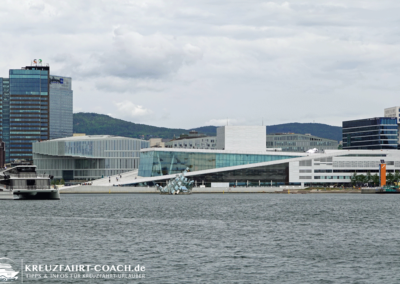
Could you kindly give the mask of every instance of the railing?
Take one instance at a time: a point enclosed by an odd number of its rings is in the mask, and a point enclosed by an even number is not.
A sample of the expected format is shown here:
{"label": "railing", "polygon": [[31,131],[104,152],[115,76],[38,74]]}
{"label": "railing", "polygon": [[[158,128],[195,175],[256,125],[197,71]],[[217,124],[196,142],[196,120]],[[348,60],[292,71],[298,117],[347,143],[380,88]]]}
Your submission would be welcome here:
{"label": "railing", "polygon": [[35,173],[21,173],[17,174],[10,174],[9,173],[10,177],[19,178],[35,178],[39,176],[40,175],[38,175]]}
{"label": "railing", "polygon": [[20,186],[16,185],[18,186],[6,186],[6,189],[12,190],[16,190],[20,189],[21,190],[32,190],[49,189],[51,188],[50,185],[36,186],[37,185],[24,186]]}
{"label": "railing", "polygon": [[46,178],[50,178],[50,175],[46,174],[27,173],[21,173],[17,174],[6,174],[9,175],[10,177],[17,178]]}

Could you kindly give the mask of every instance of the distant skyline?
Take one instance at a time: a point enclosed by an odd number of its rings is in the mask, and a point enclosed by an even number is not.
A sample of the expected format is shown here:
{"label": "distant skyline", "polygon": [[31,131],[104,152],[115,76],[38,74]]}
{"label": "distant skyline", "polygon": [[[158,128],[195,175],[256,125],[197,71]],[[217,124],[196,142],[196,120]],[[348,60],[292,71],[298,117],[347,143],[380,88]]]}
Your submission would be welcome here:
{"label": "distant skyline", "polygon": [[225,125],[228,118],[231,125],[271,125],[293,122],[308,123],[312,122],[338,126],[345,120],[383,116],[385,108],[399,105],[400,51],[400,1],[393,0],[279,1],[197,1],[154,1],[104,1],[100,0],[72,1],[37,0],[33,1],[0,1],[1,46],[0,77],[8,77],[8,70],[30,65],[32,59],[42,59],[44,64],[50,63],[51,74],[72,77],[72,87],[74,91],[74,112],[95,112],[137,123],[173,128],[191,128],[209,125]]}

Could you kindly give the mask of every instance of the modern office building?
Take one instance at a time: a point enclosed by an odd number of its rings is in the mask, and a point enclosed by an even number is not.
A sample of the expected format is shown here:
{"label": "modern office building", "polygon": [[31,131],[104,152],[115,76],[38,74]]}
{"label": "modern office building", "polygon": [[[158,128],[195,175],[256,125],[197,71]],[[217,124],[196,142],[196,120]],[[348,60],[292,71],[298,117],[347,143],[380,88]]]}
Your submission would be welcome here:
{"label": "modern office building", "polygon": [[28,66],[22,69],[13,69],[9,70],[9,78],[0,78],[0,84],[2,87],[0,91],[2,105],[1,138],[5,144],[6,150],[5,158],[6,162],[17,159],[21,159],[32,160],[32,141],[45,140],[49,139],[49,76],[50,68],[47,66]]}
{"label": "modern office building", "polygon": [[197,138],[176,139],[165,143],[165,147],[167,148],[171,148],[192,149],[216,149],[216,137],[206,136],[205,137]]}
{"label": "modern office building", "polygon": [[400,124],[400,106],[394,106],[396,107],[385,108],[384,111],[384,117],[388,117],[395,118],[397,119],[397,123]]}
{"label": "modern office building", "polygon": [[43,140],[47,140],[51,138],[70,136],[72,135],[72,101],[71,78],[56,76],[50,76],[50,66],[27,66],[20,69],[13,69],[9,70],[9,78],[0,78],[0,98],[2,110],[0,123],[1,129],[0,138],[5,144],[6,151],[5,156],[6,163],[16,160],[21,160],[32,161],[32,142]]}
{"label": "modern office building", "polygon": [[139,162],[140,150],[149,147],[149,142],[144,140],[114,136],[103,135],[88,135],[56,139],[52,140],[33,143],[33,161],[37,168],[37,173],[53,175],[55,179],[63,179],[67,181],[76,180],[89,180],[119,174],[139,168]]}
{"label": "modern office building", "polygon": [[198,131],[192,131],[191,131],[187,134],[183,134],[179,137],[171,140],[167,142],[165,142],[165,147],[168,148],[194,149],[217,149],[216,141],[216,137],[214,136],[208,136],[205,134],[196,132]]}
{"label": "modern office building", "polygon": [[400,106],[397,106],[393,107],[384,109],[384,116],[387,117],[394,117],[397,119],[398,129],[398,149],[400,149]]}
{"label": "modern office building", "polygon": [[397,149],[398,143],[398,125],[396,117],[377,117],[373,118],[349,121],[343,121],[342,126],[343,149],[393,149]]}
{"label": "modern office building", "polygon": [[295,152],[305,152],[311,149],[316,148],[320,151],[327,150],[337,150],[339,145],[338,141],[319,137],[308,134],[282,133],[277,133],[275,134],[267,134],[267,148],[280,148],[284,151]]}
{"label": "modern office building", "polygon": [[55,139],[60,138],[69,137],[73,135],[73,101],[72,80],[70,77],[56,76],[50,75],[50,139]]}
{"label": "modern office building", "polygon": [[5,144],[4,142],[0,140],[0,168],[4,168],[5,166]]}

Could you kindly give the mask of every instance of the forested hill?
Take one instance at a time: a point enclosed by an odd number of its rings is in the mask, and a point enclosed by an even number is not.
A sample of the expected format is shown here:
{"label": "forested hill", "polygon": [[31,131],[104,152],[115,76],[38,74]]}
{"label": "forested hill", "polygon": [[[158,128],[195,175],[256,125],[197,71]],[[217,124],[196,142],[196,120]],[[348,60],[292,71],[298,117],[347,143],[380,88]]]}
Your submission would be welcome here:
{"label": "forested hill", "polygon": [[[135,123],[130,122],[119,119],[113,118],[107,115],[92,113],[73,113],[73,133],[84,133],[88,135],[111,135],[136,138],[143,138],[148,139],[152,137],[157,138],[164,138],[171,139],[175,136],[179,136],[184,133],[188,133],[190,130],[175,128],[170,128],[158,127]],[[210,135],[215,135],[216,131],[214,126],[202,127],[198,128],[200,132]]]}
{"label": "forested hill", "polygon": [[[127,137],[148,139],[152,137],[170,139],[183,133],[187,134],[191,129],[212,136],[216,135],[216,126],[206,126],[190,129],[168,128],[151,126],[147,125],[134,123],[110,117],[111,116],[95,113],[75,113],[73,116],[73,129],[74,133],[84,133],[88,135],[113,135]],[[339,141],[341,140],[341,127],[332,126],[323,124],[313,123],[287,123],[289,124],[284,124],[268,126],[266,130],[268,134],[277,133],[290,132],[302,134],[309,133],[316,136],[332,139]]]}

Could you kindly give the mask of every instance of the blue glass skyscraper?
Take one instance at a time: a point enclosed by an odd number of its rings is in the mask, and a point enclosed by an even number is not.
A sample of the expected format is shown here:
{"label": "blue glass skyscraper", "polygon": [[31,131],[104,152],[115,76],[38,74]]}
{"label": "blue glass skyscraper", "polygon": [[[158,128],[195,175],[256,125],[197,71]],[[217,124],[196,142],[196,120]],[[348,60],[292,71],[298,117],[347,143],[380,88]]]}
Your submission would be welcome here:
{"label": "blue glass skyscraper", "polygon": [[73,135],[73,92],[71,87],[72,83],[72,79],[70,77],[56,76],[51,75],[50,80],[50,139],[53,139],[69,137]]}
{"label": "blue glass skyscraper", "polygon": [[378,117],[374,118],[347,121],[343,121],[342,124],[343,149],[368,149],[372,150],[383,149],[397,149],[398,145],[398,132],[397,117]]}
{"label": "blue glass skyscraper", "polygon": [[13,69],[9,70],[9,78],[2,78],[0,91],[2,112],[1,118],[1,139],[5,142],[6,152],[5,163],[19,159],[32,160],[32,142],[40,140],[49,140],[49,76],[50,68],[47,66],[29,66],[22,69]]}

